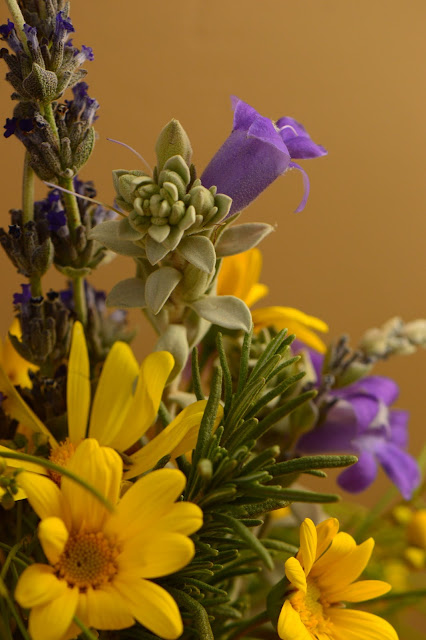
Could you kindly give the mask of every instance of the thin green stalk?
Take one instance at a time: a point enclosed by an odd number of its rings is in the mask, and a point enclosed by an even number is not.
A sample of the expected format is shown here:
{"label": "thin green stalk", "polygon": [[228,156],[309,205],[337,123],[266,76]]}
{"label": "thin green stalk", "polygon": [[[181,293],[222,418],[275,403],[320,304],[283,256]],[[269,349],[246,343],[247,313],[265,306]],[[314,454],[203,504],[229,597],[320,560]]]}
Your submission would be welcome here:
{"label": "thin green stalk", "polygon": [[74,303],[77,316],[78,319],[85,327],[87,323],[87,308],[85,292],[85,287],[84,285],[85,281],[83,277],[77,277],[73,279],[73,291]]}
{"label": "thin green stalk", "polygon": [[57,139],[59,145],[59,136],[53,110],[52,103],[45,103],[43,106],[42,113],[47,121],[53,133]]}
{"label": "thin green stalk", "polygon": [[384,510],[395,498],[397,494],[397,489],[393,486],[388,489],[388,490],[376,504],[369,511],[354,534],[354,537],[358,542],[363,540],[367,532],[372,524],[377,521],[380,515]]}
{"label": "thin green stalk", "polygon": [[89,640],[97,640],[97,636],[95,636],[85,624],[76,616],[75,617],[74,615],[73,620],[77,626],[81,629],[84,634],[85,637]]}
{"label": "thin green stalk", "polygon": [[9,569],[11,563],[15,558],[16,555],[21,547],[23,543],[22,539],[21,541],[13,546],[9,552],[3,565],[0,575],[0,579],[4,580],[6,576]]}
{"label": "thin green stalk", "polygon": [[0,595],[5,599],[6,603],[10,610],[12,615],[13,616],[20,631],[24,640],[31,640],[31,639],[25,627],[21,617],[18,612],[11,597],[10,597],[5,585],[1,580],[0,582]]}
{"label": "thin green stalk", "polygon": [[26,53],[30,55],[26,36],[23,28],[25,23],[23,15],[18,4],[17,0],[6,0],[6,3],[12,16],[15,29],[22,44]]}
{"label": "thin green stalk", "polygon": [[[81,225],[81,219],[76,196],[72,193],[64,192],[63,190],[62,195],[65,205],[66,213],[71,235],[74,236],[75,234],[75,229]],[[63,178],[59,180],[60,186],[66,189],[70,192],[74,192],[73,179],[71,178]]]}
{"label": "thin green stalk", "polygon": [[28,222],[33,220],[34,214],[34,179],[35,175],[30,163],[30,155],[27,150],[25,154],[23,177],[22,192],[22,204],[23,222],[24,226]]}

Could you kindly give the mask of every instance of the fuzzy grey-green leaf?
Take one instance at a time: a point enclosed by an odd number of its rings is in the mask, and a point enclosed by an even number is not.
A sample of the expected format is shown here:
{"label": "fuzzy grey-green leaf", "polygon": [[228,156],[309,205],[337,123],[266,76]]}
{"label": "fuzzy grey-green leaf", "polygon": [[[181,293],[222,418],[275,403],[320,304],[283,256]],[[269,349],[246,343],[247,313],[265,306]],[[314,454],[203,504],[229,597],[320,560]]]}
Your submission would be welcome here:
{"label": "fuzzy grey-green leaf", "polygon": [[140,278],[129,278],[118,283],[113,287],[106,300],[107,307],[132,308],[146,308],[145,293],[145,284]]}
{"label": "fuzzy grey-green leaf", "polygon": [[168,380],[169,383],[179,374],[186,364],[188,358],[189,350],[186,330],[184,325],[179,325],[171,324],[159,338],[155,347],[155,351],[169,351],[173,356],[175,360],[175,364]]}
{"label": "fuzzy grey-green leaf", "polygon": [[187,236],[180,243],[177,250],[185,259],[199,269],[207,273],[213,273],[216,262],[216,256],[214,247],[211,241],[206,236]]}
{"label": "fuzzy grey-green leaf", "polygon": [[149,275],[146,282],[145,291],[145,296],[147,304],[154,314],[157,314],[163,307],[172,292],[182,278],[182,273],[173,267],[166,266],[158,269]]}
{"label": "fuzzy grey-green leaf", "polygon": [[251,313],[246,304],[241,300],[233,296],[205,296],[191,303],[191,308],[197,312],[201,317],[219,326],[230,329],[242,330],[248,332],[250,331],[252,323]]}
{"label": "fuzzy grey-green leaf", "polygon": [[130,257],[137,257],[144,256],[145,253],[143,248],[127,240],[124,240],[119,237],[119,226],[121,221],[117,220],[110,220],[101,223],[92,229],[89,234],[89,239],[96,240],[103,246],[104,246],[118,254],[126,255]]}
{"label": "fuzzy grey-green leaf", "polygon": [[248,250],[254,247],[261,242],[261,240],[274,230],[273,226],[265,223],[245,223],[235,226],[231,226],[224,231],[216,245],[216,253],[218,257],[224,257],[238,254]]}

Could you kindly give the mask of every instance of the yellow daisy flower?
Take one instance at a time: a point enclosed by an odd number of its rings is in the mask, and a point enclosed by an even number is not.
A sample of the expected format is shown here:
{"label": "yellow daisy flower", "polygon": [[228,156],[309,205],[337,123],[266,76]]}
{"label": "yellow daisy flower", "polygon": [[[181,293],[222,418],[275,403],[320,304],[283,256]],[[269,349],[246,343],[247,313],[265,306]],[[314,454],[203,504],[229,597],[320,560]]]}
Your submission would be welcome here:
{"label": "yellow daisy flower", "polygon": [[188,537],[202,526],[202,512],[197,505],[187,502],[175,502],[182,492],[187,479],[179,470],[163,469],[152,472],[140,479],[119,499],[122,476],[122,459],[113,449],[100,446],[94,438],[82,440],[69,463],[69,469],[95,488],[116,508],[112,514],[93,494],[64,476],[60,488],[51,479],[24,471],[20,479],[31,505],[41,519],[38,535],[49,564],[32,563],[20,576],[14,597],[22,607],[30,609],[29,631],[33,640],[67,640],[77,637],[82,631],[73,620],[74,616],[88,627],[100,630],[117,630],[129,627],[137,621],[162,639],[174,640],[184,632],[178,605],[167,591],[151,580],[176,572],[189,563],[194,555],[194,544]]}
{"label": "yellow daisy flower", "polygon": [[[78,444],[87,436],[96,439],[99,443],[124,453],[138,443],[156,419],[165,385],[174,364],[173,355],[164,351],[151,353],[139,367],[131,349],[126,343],[116,342],[107,356],[91,407],[90,365],[83,327],[79,322],[74,322],[70,356],[68,365],[67,392],[68,436],[65,442],[59,443],[26,404],[11,383],[6,391],[9,400],[8,413],[27,426],[46,435],[51,445],[51,460],[61,465],[66,465]],[[202,400],[189,405],[158,435],[129,456],[130,465],[124,475],[125,479],[133,478],[150,469],[165,455],[176,457],[191,450],[195,445],[199,428],[207,400]],[[216,421],[216,427],[222,418],[223,410],[220,406]],[[23,467],[25,463],[21,462],[15,466]]]}
{"label": "yellow daisy flower", "polygon": [[279,637],[283,640],[398,640],[398,636],[392,626],[385,620],[368,612],[344,608],[343,602],[360,602],[383,595],[392,587],[386,582],[375,580],[364,580],[355,582],[365,568],[370,558],[374,545],[372,537],[358,546],[355,541],[348,533],[338,532],[339,524],[335,518],[326,519],[316,527],[310,518],[306,518],[300,528],[300,549],[296,557],[289,558],[285,564],[285,574],[290,583],[290,589],[279,616],[277,629]]}
{"label": "yellow daisy flower", "polygon": [[[250,307],[267,295],[269,290],[267,286],[258,282],[262,266],[262,255],[259,249],[255,248],[234,256],[225,257],[222,261],[221,269],[218,276],[217,295],[232,295],[241,299]],[[251,310],[255,333],[263,328],[274,326],[278,330],[286,328],[291,333],[295,333],[298,339],[314,349],[322,353],[326,352],[326,346],[320,338],[312,331],[328,332],[328,325],[318,318],[306,314],[294,308],[279,306],[272,306]]]}
{"label": "yellow daisy flower", "polygon": [[[0,340],[0,362],[5,373],[13,385],[18,385],[24,388],[32,388],[32,383],[28,373],[29,370],[36,371],[38,367],[24,359],[16,350],[13,346],[8,334],[2,344]],[[15,317],[9,330],[11,335],[21,338],[21,332],[19,320]]]}

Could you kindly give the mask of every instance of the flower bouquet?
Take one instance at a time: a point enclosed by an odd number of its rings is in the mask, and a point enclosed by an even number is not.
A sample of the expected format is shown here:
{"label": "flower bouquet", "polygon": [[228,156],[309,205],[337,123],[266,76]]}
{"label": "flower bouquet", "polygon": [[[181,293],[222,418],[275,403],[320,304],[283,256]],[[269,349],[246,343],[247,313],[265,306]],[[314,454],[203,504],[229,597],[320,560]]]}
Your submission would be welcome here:
{"label": "flower bouquet", "polygon": [[[322,157],[327,153],[294,118],[270,119],[235,97],[232,132],[200,174],[193,165],[190,139],[179,121],[172,119],[157,136],[155,168],[128,146],[130,169],[113,171],[116,200],[108,205],[82,173],[96,142],[97,100],[89,96],[84,66],[94,58],[90,47],[73,44],[74,29],[65,0],[7,0],[11,19],[0,27],[1,51],[16,104],[3,135],[16,137],[25,147],[22,197],[6,231],[0,229],[0,243],[24,282],[13,300],[14,320],[2,346],[0,364],[0,635],[2,640],[135,639],[231,640],[256,638],[290,640],[394,640],[407,629],[406,608],[421,609],[426,591],[426,507],[421,491],[423,454],[416,460],[406,452],[408,412],[393,407],[399,393],[395,381],[374,373],[376,363],[396,354],[409,354],[426,345],[426,321],[392,319],[380,328],[368,330],[354,349],[345,336],[325,344],[326,322],[289,306],[255,306],[268,291],[259,281],[263,259],[258,246],[273,229],[270,224],[238,221],[243,210],[277,178],[293,168],[303,175],[304,195],[296,211],[302,211],[309,195],[309,177],[298,161]],[[326,492],[321,484],[327,469],[341,469],[336,482],[344,491],[358,494],[374,482],[380,465],[394,486],[372,510],[354,503],[337,503],[339,494]],[[141,309],[158,336],[150,354],[140,364],[132,351],[127,309]],[[106,294],[90,284],[90,273],[120,254],[134,265],[134,276],[114,283]],[[65,277],[62,291],[47,290],[42,278],[52,266]],[[46,196],[37,202],[33,193],[36,179],[45,183]]]}

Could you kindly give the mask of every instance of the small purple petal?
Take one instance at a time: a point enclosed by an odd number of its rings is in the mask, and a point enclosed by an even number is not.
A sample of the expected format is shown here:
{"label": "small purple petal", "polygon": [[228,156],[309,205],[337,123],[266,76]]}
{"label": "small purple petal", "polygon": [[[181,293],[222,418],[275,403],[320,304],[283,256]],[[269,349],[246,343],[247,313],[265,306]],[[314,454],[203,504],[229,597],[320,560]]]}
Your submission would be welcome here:
{"label": "small purple petal", "polygon": [[356,450],[353,445],[353,441],[357,436],[357,423],[354,411],[350,403],[340,400],[328,411],[325,422],[314,428],[313,430],[302,435],[297,444],[297,450],[304,453],[343,452],[355,452]]}
{"label": "small purple petal", "polygon": [[338,477],[337,481],[340,487],[351,493],[358,493],[363,491],[373,483],[377,475],[378,467],[374,455],[369,451],[363,451],[359,456],[358,462],[343,471]]}
{"label": "small purple petal", "polygon": [[355,392],[363,392],[374,396],[382,401],[389,406],[397,400],[399,393],[399,388],[395,381],[389,378],[382,376],[368,376],[351,385],[351,389]]}
{"label": "small purple petal", "polygon": [[304,169],[294,162],[290,162],[289,168],[293,168],[299,170],[302,174],[304,190],[304,194],[302,200],[298,206],[295,210],[295,213],[301,212],[305,208],[308,198],[310,190],[310,183],[309,178],[307,174]]}
{"label": "small purple petal", "polygon": [[380,443],[376,448],[376,457],[380,462],[384,470],[391,480],[399,489],[403,497],[408,501],[411,497],[413,492],[419,485],[421,480],[421,476],[417,462],[412,456],[395,445],[391,443]]}
{"label": "small purple petal", "polygon": [[29,42],[34,50],[38,48],[39,44],[37,34],[37,29],[27,24],[24,24],[24,32],[27,38],[28,44]]}
{"label": "small purple petal", "polygon": [[23,304],[30,301],[31,297],[31,289],[29,284],[24,284],[20,285],[23,293],[17,293],[13,294],[13,304],[16,305]]}
{"label": "small purple petal", "polygon": [[405,410],[390,410],[390,431],[391,429],[390,441],[397,446],[403,448],[407,447],[408,441],[408,428],[409,412]]}
{"label": "small purple petal", "polygon": [[320,157],[328,154],[325,148],[313,142],[306,130],[302,125],[292,118],[285,117],[278,120],[276,124],[292,158],[299,159],[307,159]]}
{"label": "small purple petal", "polygon": [[17,124],[17,120],[14,116],[14,118],[7,118],[4,127],[5,131],[3,135],[4,135],[5,139],[11,136],[15,133]]}
{"label": "small purple petal", "polygon": [[351,403],[357,419],[359,430],[360,432],[364,432],[376,418],[379,411],[379,402],[375,397],[365,394],[347,395],[346,397],[346,401]]}

